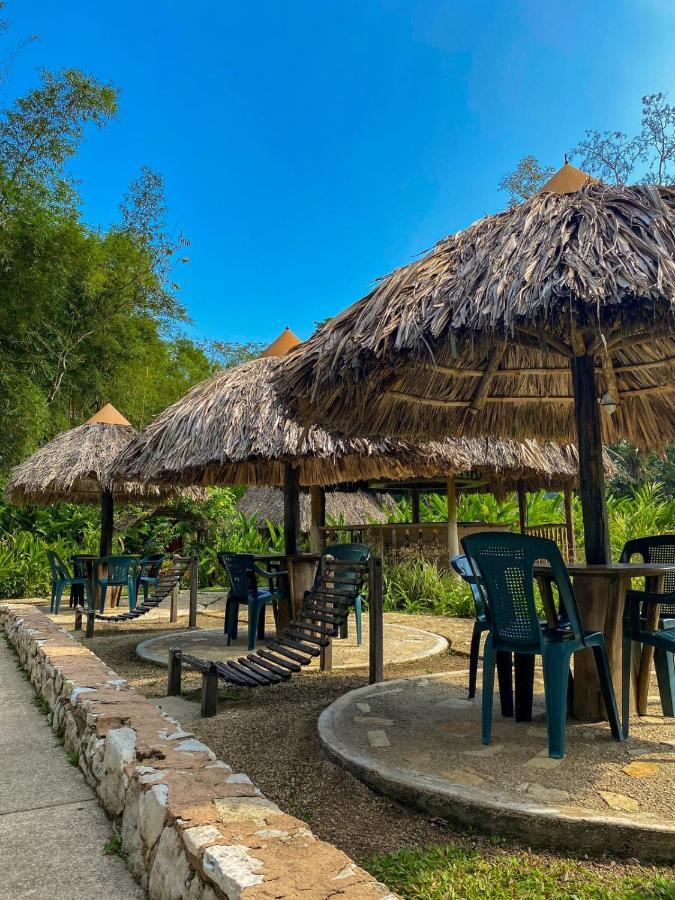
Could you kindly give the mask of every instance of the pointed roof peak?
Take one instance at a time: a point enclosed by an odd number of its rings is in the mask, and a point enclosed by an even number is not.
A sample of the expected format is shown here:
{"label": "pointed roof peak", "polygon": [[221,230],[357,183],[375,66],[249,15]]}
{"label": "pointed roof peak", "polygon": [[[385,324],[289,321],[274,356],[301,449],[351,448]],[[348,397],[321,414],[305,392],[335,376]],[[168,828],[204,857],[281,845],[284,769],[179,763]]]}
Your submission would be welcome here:
{"label": "pointed roof peak", "polygon": [[545,183],[538,193],[543,193],[548,192],[562,194],[572,193],[577,191],[584,186],[598,180],[569,163],[567,155],[565,153],[563,166]]}
{"label": "pointed roof peak", "polygon": [[270,357],[280,357],[284,356],[294,348],[300,344],[301,340],[287,326],[284,330],[260,355],[261,358]]}
{"label": "pointed roof peak", "polygon": [[131,423],[111,404],[107,403],[96,413],[88,420],[86,424],[97,424],[95,423],[114,425],[122,425],[131,427]]}

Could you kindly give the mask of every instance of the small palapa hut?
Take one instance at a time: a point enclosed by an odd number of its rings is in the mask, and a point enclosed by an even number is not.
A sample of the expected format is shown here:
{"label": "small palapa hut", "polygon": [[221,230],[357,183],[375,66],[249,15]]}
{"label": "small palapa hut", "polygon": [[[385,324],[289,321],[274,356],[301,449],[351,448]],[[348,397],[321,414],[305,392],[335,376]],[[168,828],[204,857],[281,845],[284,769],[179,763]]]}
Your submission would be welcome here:
{"label": "small palapa hut", "polygon": [[152,485],[132,480],[115,478],[110,474],[111,465],[121,452],[139,434],[124,417],[109,402],[85,423],[57,436],[13,469],[5,489],[6,500],[17,505],[46,505],[57,502],[101,504],[101,531],[100,556],[111,554],[113,527],[114,503],[152,502],[177,493],[172,486]]}

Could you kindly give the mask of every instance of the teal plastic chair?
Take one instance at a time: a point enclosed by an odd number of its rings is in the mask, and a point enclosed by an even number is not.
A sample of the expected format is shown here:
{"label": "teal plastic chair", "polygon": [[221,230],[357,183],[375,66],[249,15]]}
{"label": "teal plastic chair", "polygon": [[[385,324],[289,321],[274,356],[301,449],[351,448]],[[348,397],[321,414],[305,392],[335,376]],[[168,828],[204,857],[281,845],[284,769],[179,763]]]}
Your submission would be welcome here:
{"label": "teal plastic chair", "polygon": [[103,614],[105,607],[105,595],[108,587],[127,587],[129,608],[132,611],[136,605],[136,569],[139,562],[138,558],[134,556],[109,556],[101,559],[100,564],[101,570],[105,566],[107,570],[107,575],[99,575],[97,580],[100,588],[100,595],[99,612]]}
{"label": "teal plastic chair", "polygon": [[[565,732],[570,661],[573,653],[584,648],[592,649],[612,734],[616,740],[623,740],[604,637],[600,632],[584,632],[571,582],[556,542],[537,537],[510,533],[478,533],[462,538],[462,545],[487,601],[491,628],[486,639],[483,656],[482,733],[483,744],[489,744],[491,735],[495,661],[497,652],[506,651],[527,655],[541,655],[543,668],[549,757],[563,759],[565,752]],[[541,627],[535,604],[533,567],[538,560],[550,563],[553,582],[557,588],[561,609],[566,617],[559,617],[557,628]]]}
{"label": "teal plastic chair", "polygon": [[166,553],[156,553],[141,558],[138,562],[137,572],[136,577],[137,581],[136,590],[143,589],[143,602],[147,602],[150,586],[156,586],[159,582],[159,577],[161,566],[168,557]]}
{"label": "teal plastic chair", "polygon": [[[637,556],[645,563],[660,563],[675,564],[675,534],[642,537],[625,543],[620,559],[621,563],[629,563]],[[655,645],[654,662],[663,714],[670,717],[675,716],[675,659],[669,649]],[[663,579],[663,592],[656,593],[650,590],[649,579],[646,580],[645,591],[630,591],[636,597],[630,603],[638,603],[639,597],[651,604],[659,603],[659,627],[664,630],[675,629],[675,574],[666,574]],[[641,627],[645,625],[643,620],[647,610],[646,605],[641,612]]]}
{"label": "teal plastic chair", "polygon": [[[325,546],[322,555],[329,555],[338,561],[345,562],[366,562],[370,556],[370,548],[362,543],[337,543]],[[361,595],[357,595],[354,604],[357,639],[357,647],[362,645],[362,613],[363,601]],[[348,635],[348,623],[346,619],[339,636],[345,639]],[[318,568],[316,577],[321,576]]]}
{"label": "teal plastic chair", "polygon": [[[265,571],[257,566],[252,554],[240,554],[220,551],[217,556],[227,573],[231,586],[226,602],[225,625],[228,646],[238,633],[238,613],[240,605],[246,605],[248,612],[248,651],[252,651],[255,645],[256,633],[261,640],[265,638],[265,607],[271,603],[275,608],[280,601],[288,604],[289,621],[292,617],[292,607],[289,591],[285,588],[287,571]],[[271,589],[261,589],[257,583],[257,576],[267,578]]]}
{"label": "teal plastic chair", "polygon": [[463,555],[459,555],[451,559],[451,564],[455,572],[469,585],[474,603],[475,615],[470,648],[469,671],[469,684],[468,699],[474,699],[476,691],[477,675],[481,638],[484,633],[490,630],[491,626],[488,616],[485,603],[467,557]]}
{"label": "teal plastic chair", "polygon": [[60,557],[55,551],[48,550],[47,554],[52,577],[50,613],[59,613],[63,592],[66,587],[81,586],[87,599],[88,604],[91,609],[91,602],[89,586],[89,580],[85,577],[79,577],[70,573],[66,565]]}
{"label": "teal plastic chair", "polygon": [[[632,649],[633,642],[654,647],[655,654],[660,653],[672,664],[675,651],[675,626],[649,631],[646,627],[644,615],[650,605],[660,604],[663,598],[662,594],[649,594],[643,591],[628,591],[626,596],[623,625],[622,682],[622,724],[624,737],[628,737],[629,729],[629,717]],[[668,713],[664,708],[664,714],[672,716],[672,710]]]}

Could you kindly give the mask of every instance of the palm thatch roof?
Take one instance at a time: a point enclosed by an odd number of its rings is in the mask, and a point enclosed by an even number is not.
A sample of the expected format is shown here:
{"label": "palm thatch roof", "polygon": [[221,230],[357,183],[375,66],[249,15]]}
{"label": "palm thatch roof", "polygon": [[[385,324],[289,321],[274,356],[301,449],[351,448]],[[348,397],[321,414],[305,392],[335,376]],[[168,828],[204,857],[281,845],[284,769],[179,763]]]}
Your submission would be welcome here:
{"label": "palm thatch roof", "polygon": [[10,503],[44,505],[57,501],[100,504],[102,489],[111,488],[114,499],[120,502],[158,501],[161,497],[175,495],[175,489],[125,480],[116,480],[110,477],[110,464],[138,433],[131,425],[111,404],[107,404],[86,423],[60,434],[13,469],[5,489],[5,496]]}
{"label": "palm thatch roof", "polygon": [[[326,519],[347,525],[381,523],[387,522],[387,512],[395,509],[396,503],[389,494],[374,494],[365,490],[326,492]],[[245,492],[237,503],[237,509],[248,517],[255,516],[260,527],[268,521],[277,526],[284,523],[284,503],[283,492],[277,487],[251,487]],[[311,516],[311,505],[309,493],[303,490],[300,496],[300,530],[306,533],[310,532]]]}
{"label": "palm thatch roof", "polygon": [[373,479],[399,480],[457,474],[478,469],[497,478],[525,478],[538,485],[553,487],[576,482],[577,461],[576,448],[527,442],[459,439],[417,445],[393,440],[343,439],[315,426],[304,428],[290,416],[273,386],[273,377],[282,361],[277,358],[261,358],[222,371],[196,387],[158,417],[122,451],[112,470],[115,478],[161,484],[192,485],[237,484],[279,486],[284,484],[284,464],[289,461],[298,467],[300,484],[329,486],[345,482],[363,482]]}
{"label": "palm thatch roof", "polygon": [[301,421],[317,423],[343,433],[425,438],[462,434],[565,441],[575,440],[574,401],[570,374],[571,358],[585,354],[594,357],[600,391],[615,414],[602,416],[602,438],[607,443],[624,437],[641,446],[658,447],[675,438],[675,187],[612,187],[576,176],[566,166],[549,187],[513,209],[486,218],[439,242],[429,254],[387,276],[372,292],[332,320],[287,357],[276,377],[281,395]]}

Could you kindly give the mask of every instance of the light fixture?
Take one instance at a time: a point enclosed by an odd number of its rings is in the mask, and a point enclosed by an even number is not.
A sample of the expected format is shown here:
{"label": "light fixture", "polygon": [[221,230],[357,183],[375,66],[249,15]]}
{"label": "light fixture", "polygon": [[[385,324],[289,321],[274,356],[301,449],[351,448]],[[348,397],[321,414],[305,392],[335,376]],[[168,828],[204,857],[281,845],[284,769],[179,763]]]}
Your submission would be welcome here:
{"label": "light fixture", "polygon": [[603,411],[609,415],[612,415],[616,410],[616,403],[614,399],[608,390],[601,398],[601,404]]}

